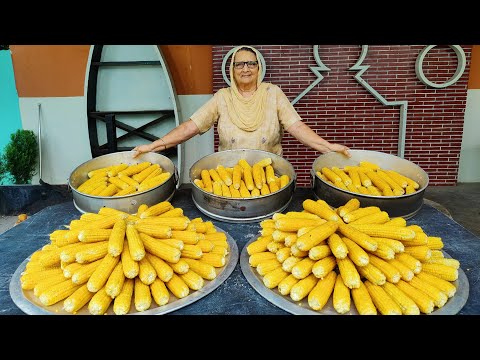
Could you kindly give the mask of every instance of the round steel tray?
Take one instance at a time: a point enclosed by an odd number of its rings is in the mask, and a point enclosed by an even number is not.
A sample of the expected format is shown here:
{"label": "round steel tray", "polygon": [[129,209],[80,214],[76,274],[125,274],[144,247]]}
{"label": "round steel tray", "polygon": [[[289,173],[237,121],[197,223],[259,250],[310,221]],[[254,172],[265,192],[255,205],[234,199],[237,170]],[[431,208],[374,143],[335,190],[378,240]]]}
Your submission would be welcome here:
{"label": "round steel tray", "polygon": [[[215,268],[217,272],[217,277],[213,280],[204,280],[205,284],[200,290],[190,290],[190,294],[184,298],[178,300],[170,291],[170,298],[168,303],[162,306],[158,306],[153,300],[150,309],[139,313],[132,304],[130,311],[127,315],[162,315],[182,308],[202,298],[210,293],[223,283],[230,275],[234,270],[238,260],[239,254],[236,242],[227,232],[216,226],[217,231],[225,232],[227,237],[227,241],[229,245],[229,253],[226,258],[226,265],[221,268]],[[21,287],[20,277],[30,259],[30,255],[18,267],[12,277],[9,288],[10,295],[15,304],[24,312],[29,315],[73,315],[62,309],[63,301],[47,307],[42,304],[37,297],[33,295],[33,290],[23,290]],[[86,305],[75,315],[91,315]],[[112,302],[106,314],[111,315],[115,315]]]}
{"label": "round steel tray", "polygon": [[[352,300],[352,305],[350,311],[344,314],[340,314],[334,309],[331,296],[323,309],[318,311],[314,310],[308,305],[307,296],[299,302],[294,301],[289,296],[285,296],[280,293],[277,288],[271,289],[267,288],[263,283],[263,277],[258,274],[254,267],[250,266],[248,253],[246,249],[249,244],[255,240],[255,237],[244,246],[240,256],[240,264],[242,272],[249,283],[259,294],[276,306],[294,315],[359,315]],[[459,268],[459,275],[457,280],[452,283],[458,288],[455,294],[443,307],[433,311],[430,315],[453,315],[458,313],[466,303],[469,293],[469,285],[467,277],[461,268]],[[443,251],[445,257],[451,258],[447,253]]]}

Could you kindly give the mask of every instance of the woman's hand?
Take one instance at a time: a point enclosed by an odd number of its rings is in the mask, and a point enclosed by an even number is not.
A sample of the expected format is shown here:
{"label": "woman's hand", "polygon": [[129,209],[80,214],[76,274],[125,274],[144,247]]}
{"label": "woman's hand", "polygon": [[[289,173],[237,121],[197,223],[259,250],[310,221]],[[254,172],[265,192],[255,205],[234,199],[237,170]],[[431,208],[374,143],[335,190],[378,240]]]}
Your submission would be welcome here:
{"label": "woman's hand", "polygon": [[333,151],[341,153],[350,158],[351,156],[350,151],[349,153],[349,148],[343,145],[342,145],[334,143],[330,145],[330,150]]}
{"label": "woman's hand", "polygon": [[144,153],[150,152],[151,150],[151,146],[149,145],[140,145],[135,147],[131,150],[134,152],[133,157],[134,158],[135,158]]}

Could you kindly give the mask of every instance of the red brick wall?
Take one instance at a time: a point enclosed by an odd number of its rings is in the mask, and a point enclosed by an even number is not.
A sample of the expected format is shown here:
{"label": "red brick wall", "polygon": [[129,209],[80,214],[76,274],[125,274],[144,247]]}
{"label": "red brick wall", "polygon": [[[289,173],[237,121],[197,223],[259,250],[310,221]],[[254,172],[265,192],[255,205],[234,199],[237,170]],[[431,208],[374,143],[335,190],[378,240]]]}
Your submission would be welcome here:
{"label": "red brick wall", "polygon": [[[371,45],[362,64],[371,66],[361,77],[388,101],[408,101],[405,147],[405,158],[417,164],[428,173],[431,185],[456,185],[467,94],[467,87],[472,46],[462,46],[467,60],[465,72],[456,83],[446,88],[432,88],[425,85],[415,76],[415,62],[424,45]],[[400,106],[385,106],[353,78],[356,72],[347,70],[355,64],[361,53],[361,45],[319,45],[320,60],[332,71],[321,71],[324,79],[294,105],[304,122],[328,141],[342,143],[353,149],[373,150],[397,155],[399,132]],[[312,45],[254,45],[262,54],[268,66],[264,81],[271,82],[279,86],[292,101],[317,78],[309,68],[317,65],[314,58]],[[304,146],[286,132],[282,142],[285,158],[291,162],[297,172],[297,186],[311,187],[310,170],[314,160],[321,154]],[[454,52],[449,46],[437,46],[427,53],[423,65],[424,74],[432,82],[443,83],[454,75],[458,62]],[[213,87],[214,91],[226,86],[222,76],[221,67],[223,57],[233,46],[213,46]],[[215,149],[218,149],[218,135],[215,131]]]}

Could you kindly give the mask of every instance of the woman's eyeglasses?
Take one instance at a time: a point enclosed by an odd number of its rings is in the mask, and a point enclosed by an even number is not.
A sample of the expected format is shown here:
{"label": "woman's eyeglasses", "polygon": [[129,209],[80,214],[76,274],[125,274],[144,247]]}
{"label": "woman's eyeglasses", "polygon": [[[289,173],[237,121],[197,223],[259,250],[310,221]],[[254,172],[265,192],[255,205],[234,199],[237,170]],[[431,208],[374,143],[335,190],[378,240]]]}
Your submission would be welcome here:
{"label": "woman's eyeglasses", "polygon": [[234,62],[233,64],[235,69],[239,70],[243,69],[246,64],[249,69],[253,69],[257,67],[258,65],[258,61],[242,61],[238,62]]}

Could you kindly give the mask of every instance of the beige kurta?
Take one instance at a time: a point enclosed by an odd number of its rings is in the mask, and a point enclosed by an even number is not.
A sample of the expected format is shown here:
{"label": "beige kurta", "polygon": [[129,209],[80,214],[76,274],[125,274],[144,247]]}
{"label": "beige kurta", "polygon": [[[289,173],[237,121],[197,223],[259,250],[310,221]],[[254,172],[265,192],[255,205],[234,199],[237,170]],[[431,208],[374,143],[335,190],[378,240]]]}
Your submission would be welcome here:
{"label": "beige kurta", "polygon": [[191,116],[191,120],[195,122],[199,129],[201,134],[207,131],[216,123],[219,136],[219,151],[235,149],[255,149],[268,151],[282,156],[282,151],[281,142],[284,130],[300,119],[300,117],[282,90],[277,86],[268,82],[265,120],[258,129],[251,131],[244,131],[235,125],[230,118],[222,91],[216,92],[212,98],[201,107]]}

